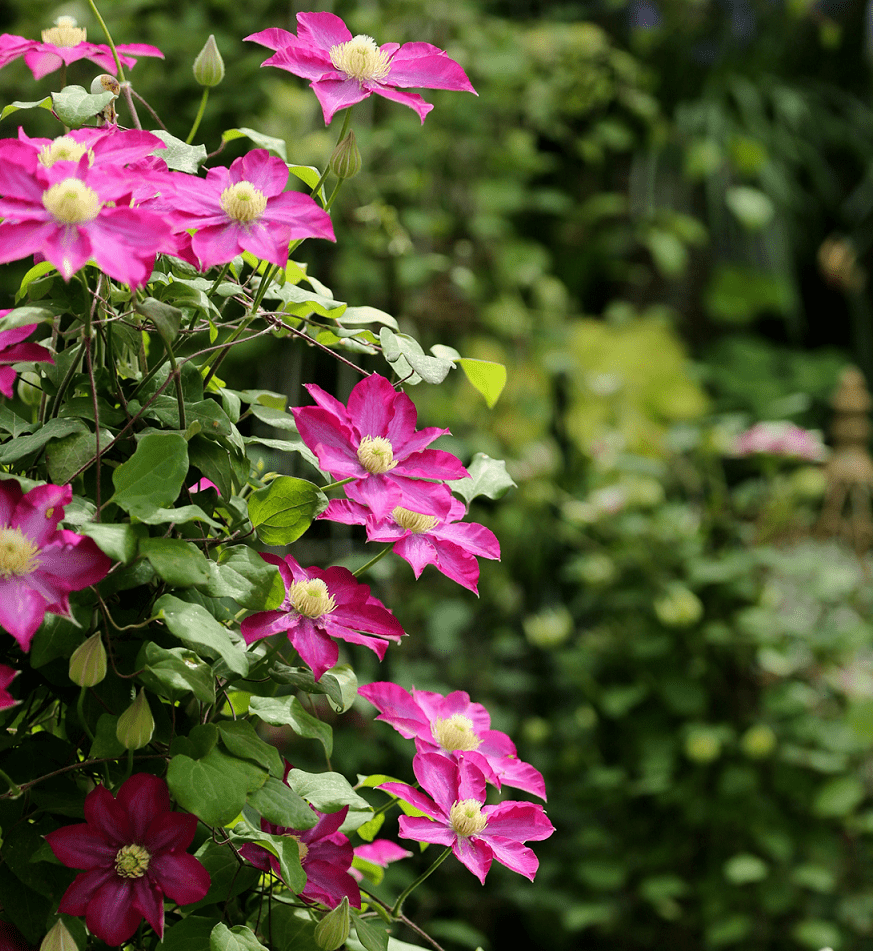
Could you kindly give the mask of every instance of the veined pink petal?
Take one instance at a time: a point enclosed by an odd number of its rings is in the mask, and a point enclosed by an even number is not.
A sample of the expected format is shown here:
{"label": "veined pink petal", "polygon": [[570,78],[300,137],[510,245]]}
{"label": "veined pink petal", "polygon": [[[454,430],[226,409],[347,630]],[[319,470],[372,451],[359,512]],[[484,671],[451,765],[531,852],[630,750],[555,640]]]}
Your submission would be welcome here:
{"label": "veined pink petal", "polygon": [[96,832],[90,823],[83,823],[59,828],[46,834],[45,838],[53,852],[60,862],[72,868],[87,870],[104,868],[113,862],[118,851],[119,845],[107,840],[106,837]]}
{"label": "veined pink petal", "polygon": [[403,848],[398,844],[390,840],[382,839],[377,839],[372,842],[355,847],[354,852],[355,856],[377,865],[384,867],[393,862],[412,857],[413,853]]}
{"label": "veined pink petal", "polygon": [[405,43],[391,59],[389,72],[385,80],[385,84],[403,87],[439,89],[466,91],[477,94],[463,69],[443,51],[433,45],[422,42]]}
{"label": "veined pink petal", "polygon": [[85,917],[88,930],[111,946],[119,946],[132,937],[141,919],[141,915],[133,905],[133,900],[131,880],[111,874],[96,891],[90,899],[85,910]]}
{"label": "veined pink petal", "polygon": [[538,867],[538,860],[533,850],[516,841],[491,835],[483,837],[497,861],[514,871],[533,881]]}
{"label": "veined pink petal", "polygon": [[[193,856],[186,852],[174,851],[162,851],[156,855],[150,863],[148,875],[157,883],[164,895],[181,906],[199,901],[207,894],[210,886],[210,877],[203,865]],[[196,817],[190,816],[193,820],[196,828]]]}
{"label": "veined pink petal", "polygon": [[480,838],[473,837],[469,838],[458,836],[453,849],[455,855],[483,884],[492,863],[493,853],[487,842]]}
{"label": "veined pink petal", "polygon": [[453,846],[457,840],[457,834],[447,824],[447,820],[443,819],[435,821],[421,816],[412,817],[403,815],[398,820],[400,837],[414,839],[418,841],[447,846]]}
{"label": "veined pink petal", "polygon": [[337,45],[352,39],[352,35],[341,18],[331,13],[325,12],[305,12],[297,15],[299,41],[324,50],[329,50],[331,46]]}
{"label": "veined pink petal", "polygon": [[382,789],[394,795],[413,806],[440,824],[446,824],[448,815],[429,797],[424,793],[407,784],[396,782],[381,783],[377,788]]}
{"label": "veined pink petal", "polygon": [[387,722],[406,738],[412,738],[421,733],[430,734],[430,723],[415,700],[405,689],[391,682],[377,682],[367,685],[359,686],[358,693],[381,711],[377,719]]}
{"label": "veined pink petal", "polygon": [[522,842],[542,840],[552,835],[555,830],[545,813],[541,805],[524,802],[506,801],[493,806],[485,806],[482,811],[488,822],[486,831],[488,835],[494,835]]}
{"label": "veined pink petal", "polygon": [[299,622],[291,627],[289,633],[290,640],[302,659],[312,670],[315,681],[318,681],[327,670],[336,665],[339,655],[338,647],[335,643],[320,627],[316,627],[309,618],[302,618]]}
{"label": "veined pink petal", "polygon": [[159,938],[163,938],[164,922],[163,895],[153,878],[151,868],[153,863],[168,858],[168,856],[154,856],[150,863],[149,872],[141,877],[132,879],[132,907],[147,920],[157,934]]}
{"label": "veined pink petal", "polygon": [[128,811],[121,808],[112,794],[105,786],[101,785],[91,791],[85,799],[84,808],[86,823],[109,843],[116,846],[116,850],[123,845],[132,841],[133,829]]}
{"label": "veined pink petal", "polygon": [[371,83],[370,89],[385,98],[407,106],[415,111],[418,115],[422,124],[429,113],[434,108],[433,104],[429,103],[416,93],[410,93],[382,84]]}
{"label": "veined pink petal", "polygon": [[77,876],[65,892],[59,904],[59,909],[62,913],[80,916],[84,915],[94,895],[110,878],[117,877],[114,870],[104,867],[87,871]]}

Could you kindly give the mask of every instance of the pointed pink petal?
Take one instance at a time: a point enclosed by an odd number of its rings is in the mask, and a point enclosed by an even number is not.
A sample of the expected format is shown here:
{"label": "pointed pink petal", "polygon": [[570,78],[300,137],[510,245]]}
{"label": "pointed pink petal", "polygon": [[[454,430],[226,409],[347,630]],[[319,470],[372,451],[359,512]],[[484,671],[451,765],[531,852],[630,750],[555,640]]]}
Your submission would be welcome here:
{"label": "pointed pink petal", "polygon": [[151,869],[147,875],[133,879],[132,898],[132,908],[146,919],[158,935],[159,939],[163,937],[164,927],[164,919],[163,896],[160,889],[153,880]]}
{"label": "pointed pink petal", "polygon": [[339,655],[338,647],[325,632],[310,619],[301,617],[289,631],[289,635],[291,642],[304,662],[312,669],[315,681],[318,681],[327,670],[336,665]]}
{"label": "pointed pink petal", "polygon": [[388,782],[379,785],[377,788],[385,790],[413,806],[439,823],[446,824],[447,816],[434,801],[420,791],[406,784],[397,782]]}
{"label": "pointed pink petal", "polygon": [[132,828],[130,818],[105,786],[100,785],[87,794],[84,804],[84,815],[87,823],[92,827],[94,832],[104,838],[107,843],[116,845],[116,850],[126,844],[130,844],[132,840]]}
{"label": "pointed pink petal", "polygon": [[294,621],[287,610],[273,610],[255,614],[243,620],[241,624],[241,633],[246,644],[251,644],[258,640],[271,636],[282,631],[288,631]]}
{"label": "pointed pink petal", "polygon": [[168,811],[153,819],[149,824],[147,831],[144,835],[135,837],[135,841],[143,845],[151,855],[172,851],[181,853],[189,847],[195,835],[198,821],[194,815]]}
{"label": "pointed pink petal", "polygon": [[495,859],[503,865],[533,881],[539,864],[536,856],[532,850],[518,842],[508,839],[504,839],[498,836],[487,836],[486,840]]}
{"label": "pointed pink petal", "polygon": [[447,846],[454,846],[458,836],[446,823],[446,819],[439,819],[435,821],[419,816],[413,817],[402,815],[398,819],[400,837],[414,839],[418,841]]}
{"label": "pointed pink petal", "polygon": [[118,946],[130,939],[140,923],[142,915],[134,906],[132,880],[122,878],[113,873],[89,900],[85,913],[87,927],[94,935],[112,946]]}
{"label": "pointed pink petal", "polygon": [[370,92],[374,92],[385,98],[407,106],[415,111],[419,116],[422,125],[426,116],[433,109],[433,105],[427,102],[417,94],[407,93],[389,86],[375,83],[366,83],[363,88],[369,88]]}
{"label": "pointed pink petal", "polygon": [[328,125],[337,111],[351,106],[369,97],[372,94],[354,79],[324,79],[311,82],[311,87],[322,107],[325,124]]}
{"label": "pointed pink petal", "polygon": [[352,39],[352,35],[343,21],[340,17],[328,12],[307,12],[297,14],[298,31],[297,35],[300,42],[311,45],[319,49],[327,51],[332,46],[347,42]]}
{"label": "pointed pink petal", "polygon": [[358,687],[358,693],[381,711],[377,719],[387,722],[403,736],[408,739],[421,734],[431,735],[430,723],[413,697],[401,687],[391,682],[377,682]]}
{"label": "pointed pink petal", "polygon": [[361,436],[381,437],[388,438],[392,445],[400,444],[411,435],[414,430],[416,421],[416,411],[413,403],[406,394],[397,392],[386,378],[378,374],[373,374],[356,384],[351,391],[348,402],[348,416]]}
{"label": "pointed pink petal", "polygon": [[46,834],[45,838],[53,852],[61,863],[72,868],[87,870],[112,868],[120,845],[108,841],[100,835],[87,823],[82,823],[61,827]]}
{"label": "pointed pink petal", "polygon": [[118,878],[113,867],[93,869],[77,876],[65,892],[60,902],[59,909],[62,913],[79,916],[84,915],[96,891],[111,879]]}
{"label": "pointed pink petal", "polygon": [[443,51],[427,43],[418,42],[404,44],[392,58],[390,64],[390,70],[383,82],[387,85],[403,87],[455,90],[476,93],[463,69]]}
{"label": "pointed pink petal", "polygon": [[201,900],[210,888],[210,876],[202,864],[193,856],[185,852],[172,851],[154,855],[149,866],[148,877],[153,878],[165,896],[180,905],[186,905]]}
{"label": "pointed pink petal", "polygon": [[492,863],[492,850],[484,840],[477,838],[458,837],[453,850],[457,858],[483,883]]}
{"label": "pointed pink petal", "polygon": [[486,828],[489,835],[496,835],[519,841],[542,840],[552,835],[555,829],[540,805],[526,802],[506,801],[494,806],[485,806],[482,811],[486,817],[488,824]]}

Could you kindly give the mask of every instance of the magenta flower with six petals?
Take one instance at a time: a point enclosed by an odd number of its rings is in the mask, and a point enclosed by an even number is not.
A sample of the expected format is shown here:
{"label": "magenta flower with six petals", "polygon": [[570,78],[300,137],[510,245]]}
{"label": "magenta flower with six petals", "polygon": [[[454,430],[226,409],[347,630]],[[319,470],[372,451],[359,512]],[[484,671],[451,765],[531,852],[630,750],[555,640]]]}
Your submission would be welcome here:
{"label": "magenta flower with six petals", "polygon": [[[349,811],[347,806],[337,812],[324,814],[312,808],[320,817],[316,826],[306,830],[299,830],[278,826],[261,819],[261,830],[270,834],[291,836],[297,841],[302,867],[307,877],[306,886],[300,894],[303,898],[318,902],[331,908],[338,906],[344,897],[348,897],[350,905],[361,908],[361,896],[356,880],[350,873],[354,852],[347,836],[338,831]],[[281,879],[278,859],[265,848],[254,843],[244,843],[239,849],[241,855],[257,868],[264,872],[271,871]]]}
{"label": "magenta flower with six petals", "polygon": [[321,570],[314,567],[303,569],[289,554],[284,560],[271,554],[262,554],[263,559],[279,568],[286,590],[286,598],[279,609],[257,613],[243,620],[240,631],[247,644],[284,631],[302,659],[312,670],[316,681],[338,661],[339,651],[332,638],[365,645],[383,659],[389,641],[398,641],[405,633],[392,613],[370,594],[369,586],[359,583],[347,568],[336,567]]}
{"label": "magenta flower with six petals", "polygon": [[[42,362],[55,363],[49,351],[41,345],[30,342],[22,342],[37,329],[36,323],[0,331],[0,393],[11,398],[13,394],[13,386],[17,374],[11,365],[21,362]],[[10,313],[10,309],[0,310],[0,319]]]}
{"label": "magenta flower with six petals", "polygon": [[322,469],[338,479],[354,478],[344,489],[350,498],[367,506],[377,519],[385,519],[398,505],[416,513],[446,518],[451,508],[451,499],[440,485],[424,480],[454,480],[467,477],[467,471],[456,457],[447,452],[425,448],[448,430],[431,427],[416,432],[417,413],[413,402],[405,393],[396,391],[387,379],[373,373],[352,388],[347,407],[316,385],[310,384],[305,387],[319,406],[292,409],[301,438],[317,457]]}
{"label": "magenta flower with six petals", "polygon": [[378,48],[372,37],[361,35],[353,36],[340,17],[328,12],[310,12],[297,14],[298,31],[296,35],[282,29],[271,28],[244,38],[276,51],[262,66],[274,66],[311,81],[310,85],[322,106],[325,123],[329,124],[336,111],[349,107],[375,94],[408,106],[417,112],[422,122],[433,107],[418,95],[404,91],[408,87],[468,91],[478,96],[463,69],[442,50],[428,43],[417,42],[402,44],[388,43]]}
{"label": "magenta flower with six petals", "polygon": [[64,515],[64,507],[73,499],[71,486],[44,485],[35,487],[25,494],[15,480],[0,480],[0,623],[18,642],[22,650],[28,651],[33,636],[47,612],[69,615],[69,593],[97,583],[109,572],[112,562],[91,539],[56,527]]}
{"label": "magenta flower with six petals", "polygon": [[475,764],[488,780],[500,788],[503,784],[529,792],[545,800],[546,796],[543,775],[531,765],[518,759],[516,748],[508,735],[490,728],[490,715],[482,704],[472,702],[465,691],[455,691],[444,697],[438,693],[413,689],[411,693],[391,682],[377,682],[358,687],[358,693],[380,710],[377,719],[386,722],[407,739],[414,738],[418,752],[435,752],[454,759],[465,758]]}
{"label": "magenta flower with six petals", "polygon": [[480,572],[477,556],[495,560],[500,558],[499,542],[490,530],[479,524],[460,521],[467,512],[463,501],[453,498],[445,488],[449,508],[445,518],[415,512],[398,505],[386,519],[376,519],[367,507],[348,499],[333,499],[319,518],[346,524],[366,524],[368,541],[394,542],[392,550],[410,564],[417,579],[428,564],[433,564],[440,572],[478,595],[477,584]]}
{"label": "magenta flower with six petals", "polygon": [[400,837],[451,847],[454,854],[483,884],[493,859],[533,881],[539,862],[532,850],[522,843],[546,839],[555,831],[540,805],[524,802],[506,801],[496,805],[485,805],[486,780],[480,770],[467,759],[456,762],[436,753],[418,753],[413,760],[413,770],[424,792],[402,783],[388,782],[378,786],[424,812],[424,816],[400,816]]}
{"label": "magenta flower with six petals", "polygon": [[98,786],[86,796],[84,805],[85,823],[62,827],[44,836],[56,857],[66,866],[84,870],[67,889],[59,905],[59,912],[84,917],[90,932],[113,947],[129,941],[144,916],[161,939],[164,931],[164,897],[184,906],[202,899],[210,888],[210,876],[198,860],[186,852],[196,832],[197,818],[193,815],[171,811],[167,783],[156,776],[141,773],[133,775],[122,785],[115,798],[105,786]]}
{"label": "magenta flower with six petals", "polygon": [[265,149],[256,149],[233,162],[229,168],[219,166],[209,169],[205,180],[189,176],[176,176],[176,190],[172,199],[173,217],[177,230],[197,229],[192,239],[192,247],[204,270],[212,266],[226,263],[245,250],[283,269],[288,261],[289,243],[293,240],[316,237],[335,241],[331,218],[310,196],[297,192],[284,190],[289,178],[288,166]]}

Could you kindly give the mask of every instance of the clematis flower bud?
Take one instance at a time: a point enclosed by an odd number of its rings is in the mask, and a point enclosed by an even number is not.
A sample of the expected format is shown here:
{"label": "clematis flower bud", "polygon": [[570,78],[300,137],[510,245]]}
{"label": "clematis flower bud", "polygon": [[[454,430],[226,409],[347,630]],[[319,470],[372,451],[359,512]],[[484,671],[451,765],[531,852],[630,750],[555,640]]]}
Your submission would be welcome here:
{"label": "clematis flower bud", "polygon": [[340,180],[352,178],[360,172],[362,165],[361,155],[356,143],[356,139],[353,132],[349,131],[347,135],[338,143],[330,159],[330,169]]}
{"label": "clematis flower bud", "polygon": [[40,374],[34,371],[28,370],[20,373],[18,377],[17,386],[17,395],[22,402],[29,406],[39,406],[42,399],[43,393],[41,386],[41,378]]}
{"label": "clematis flower bud", "polygon": [[193,67],[193,72],[195,79],[201,86],[210,87],[216,86],[224,79],[225,73],[224,63],[216,44],[214,35],[210,34],[203,48],[196,58]]}
{"label": "clematis flower bud", "polygon": [[59,918],[43,939],[39,947],[39,951],[78,951],[77,945],[73,937],[61,918]]}
{"label": "clematis flower bud", "polygon": [[116,729],[116,736],[119,741],[126,749],[135,750],[143,747],[149,743],[154,731],[154,720],[143,690],[141,689],[131,706],[123,713],[119,717]]}
{"label": "clematis flower bud", "polygon": [[337,951],[349,937],[350,927],[349,902],[348,896],[344,896],[340,904],[321,919],[315,928],[314,936],[316,944],[324,951]]}
{"label": "clematis flower bud", "polygon": [[99,631],[90,637],[74,651],[70,659],[69,670],[70,680],[82,687],[93,687],[103,681],[107,672],[107,656]]}
{"label": "clematis flower bud", "polygon": [[121,89],[120,83],[116,77],[107,73],[103,73],[93,79],[90,88],[91,95],[96,95],[107,92],[111,92],[116,99],[120,93]]}

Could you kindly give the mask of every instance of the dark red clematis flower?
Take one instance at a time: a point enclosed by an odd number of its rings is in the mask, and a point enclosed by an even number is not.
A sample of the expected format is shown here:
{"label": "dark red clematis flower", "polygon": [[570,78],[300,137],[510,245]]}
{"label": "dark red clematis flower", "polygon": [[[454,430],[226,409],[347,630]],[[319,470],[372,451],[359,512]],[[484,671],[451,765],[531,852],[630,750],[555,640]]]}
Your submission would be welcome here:
{"label": "dark red clematis flower", "polygon": [[198,901],[209,891],[210,877],[199,861],[185,851],[193,840],[197,823],[195,815],[172,812],[167,782],[150,774],[134,774],[122,785],[115,798],[105,786],[98,786],[87,795],[84,805],[85,823],[62,827],[45,836],[54,854],[63,864],[83,871],[68,888],[60,902],[59,911],[76,916],[84,915],[88,930],[111,946],[118,946],[129,940],[144,917],[162,939],[164,930],[164,896],[182,906]]}

